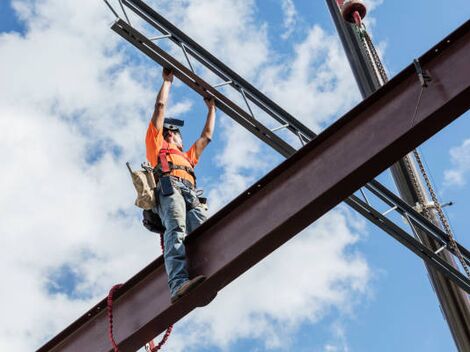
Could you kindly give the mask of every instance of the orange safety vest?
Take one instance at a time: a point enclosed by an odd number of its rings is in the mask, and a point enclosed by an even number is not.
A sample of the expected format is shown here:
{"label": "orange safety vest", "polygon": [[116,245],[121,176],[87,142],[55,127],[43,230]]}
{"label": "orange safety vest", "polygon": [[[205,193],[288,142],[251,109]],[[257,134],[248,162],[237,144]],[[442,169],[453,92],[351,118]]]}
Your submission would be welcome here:
{"label": "orange safety vest", "polygon": [[[156,173],[156,176],[159,177],[170,174],[172,170],[183,170],[190,174],[193,178],[195,184],[196,178],[194,171],[194,163],[188,158],[186,154],[177,149],[171,148],[168,142],[164,141],[163,140],[162,147],[158,153],[158,162],[154,169],[154,173]],[[186,160],[192,166],[190,167],[183,165],[176,165],[167,159],[170,154],[175,154],[181,156]]]}
{"label": "orange safety vest", "polygon": [[146,153],[147,159],[156,172],[156,176],[163,173],[162,168],[162,164],[160,155],[163,154],[163,165],[165,165],[165,161],[168,162],[168,168],[164,168],[167,175],[170,167],[170,175],[185,179],[195,185],[194,168],[198,161],[195,152],[195,144],[193,144],[189,150],[185,152],[180,151],[173,145],[164,140],[162,131],[157,129],[150,121],[146,136]]}

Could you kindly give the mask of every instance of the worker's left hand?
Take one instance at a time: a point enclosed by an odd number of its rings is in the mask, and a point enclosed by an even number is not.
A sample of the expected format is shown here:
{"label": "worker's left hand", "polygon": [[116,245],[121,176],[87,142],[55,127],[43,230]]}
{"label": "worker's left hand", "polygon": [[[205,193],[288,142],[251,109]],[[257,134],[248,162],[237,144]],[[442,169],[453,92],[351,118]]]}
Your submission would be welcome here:
{"label": "worker's left hand", "polygon": [[215,108],[216,107],[214,98],[212,97],[208,97],[204,98],[204,101],[209,109]]}

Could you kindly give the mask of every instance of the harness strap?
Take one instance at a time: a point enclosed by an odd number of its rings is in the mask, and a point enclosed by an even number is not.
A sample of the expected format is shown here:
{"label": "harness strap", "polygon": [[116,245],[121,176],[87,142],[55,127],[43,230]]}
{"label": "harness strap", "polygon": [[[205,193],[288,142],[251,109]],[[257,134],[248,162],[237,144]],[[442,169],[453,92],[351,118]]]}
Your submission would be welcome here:
{"label": "harness strap", "polygon": [[175,154],[181,156],[187,160],[190,164],[193,168],[194,167],[193,163],[187,156],[187,155],[179,150],[175,149],[167,148],[161,148],[159,152],[159,156],[161,157],[162,155],[167,156],[171,154]]}
{"label": "harness strap", "polygon": [[159,152],[159,160],[161,167],[163,173],[169,173],[171,170],[168,161],[167,154],[169,154],[167,151],[169,146],[168,142],[164,141],[163,140],[162,148]]}
{"label": "harness strap", "polygon": [[168,160],[165,153],[160,153],[159,155],[159,159],[160,163],[159,164],[161,165],[161,169],[162,173],[168,173],[171,171]]}
{"label": "harness strap", "polygon": [[[186,154],[177,149],[169,148],[170,144],[166,141],[163,141],[162,146],[158,153],[158,163],[154,169],[154,172],[158,178],[165,174],[169,174],[173,170],[181,170],[185,171],[193,177],[195,182],[196,178],[194,171],[194,165],[192,161],[188,158]],[[167,157],[171,154],[175,154],[184,157],[192,167],[181,165],[176,165],[169,161]]]}
{"label": "harness strap", "polygon": [[[190,167],[179,165],[174,165],[173,163],[169,162],[169,166],[170,172],[173,170],[181,170],[185,171],[189,174],[194,178],[194,181],[196,181],[196,176],[193,169]],[[159,163],[153,170],[156,178],[157,179],[161,177],[166,174],[162,169],[162,167]]]}

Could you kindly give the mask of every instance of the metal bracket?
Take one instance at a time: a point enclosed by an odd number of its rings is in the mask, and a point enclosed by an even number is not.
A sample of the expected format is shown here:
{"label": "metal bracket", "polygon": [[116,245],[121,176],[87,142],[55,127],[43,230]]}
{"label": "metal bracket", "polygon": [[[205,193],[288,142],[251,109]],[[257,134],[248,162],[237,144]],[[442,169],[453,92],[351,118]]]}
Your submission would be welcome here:
{"label": "metal bracket", "polygon": [[426,87],[428,86],[428,82],[432,82],[432,78],[428,71],[423,69],[418,59],[414,59],[413,62],[414,66],[418,76],[420,82],[422,87]]}

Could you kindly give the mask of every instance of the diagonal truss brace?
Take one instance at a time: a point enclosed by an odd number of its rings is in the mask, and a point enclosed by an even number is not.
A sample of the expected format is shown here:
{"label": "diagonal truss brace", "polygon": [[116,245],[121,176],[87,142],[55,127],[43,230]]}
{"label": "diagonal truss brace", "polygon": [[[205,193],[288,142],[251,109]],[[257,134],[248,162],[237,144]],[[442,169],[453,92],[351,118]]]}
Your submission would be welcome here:
{"label": "diagonal truss brace", "polygon": [[[466,24],[438,46],[419,59],[435,78],[422,97],[423,108],[418,112],[413,125],[410,120],[419,89],[413,69],[410,65],[380,90],[365,100],[233,201],[209,219],[188,237],[187,245],[190,271],[205,274],[208,279],[193,292],[175,304],[170,305],[165,273],[161,257],[128,281],[117,294],[114,311],[115,323],[115,337],[122,351],[135,351],[154,336],[198,306],[205,303],[213,295],[321,216],[391,164],[448,124],[470,107],[470,79],[468,64],[470,49],[470,26]],[[106,337],[107,319],[104,310],[106,303],[105,299],[37,351],[83,351],[108,352],[112,349]],[[357,210],[372,220],[379,219],[387,223],[389,234],[393,233],[409,247],[415,246],[423,258],[447,275],[455,275],[454,282],[470,293],[469,281],[459,273],[444,270],[446,263],[437,255],[408,236],[401,237],[399,229],[393,228],[393,223],[353,195],[347,201],[357,203]]]}

